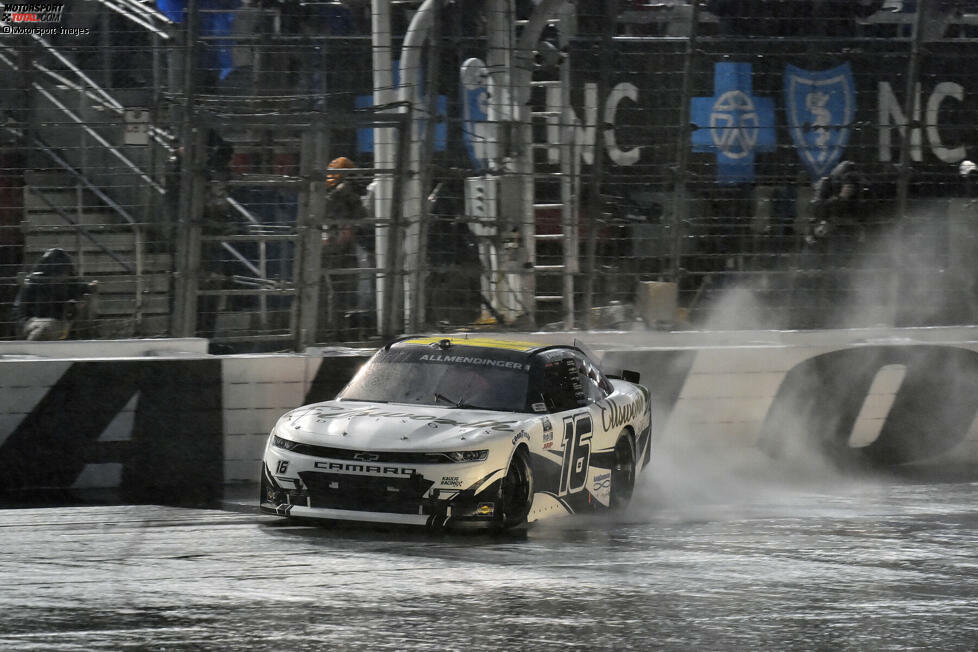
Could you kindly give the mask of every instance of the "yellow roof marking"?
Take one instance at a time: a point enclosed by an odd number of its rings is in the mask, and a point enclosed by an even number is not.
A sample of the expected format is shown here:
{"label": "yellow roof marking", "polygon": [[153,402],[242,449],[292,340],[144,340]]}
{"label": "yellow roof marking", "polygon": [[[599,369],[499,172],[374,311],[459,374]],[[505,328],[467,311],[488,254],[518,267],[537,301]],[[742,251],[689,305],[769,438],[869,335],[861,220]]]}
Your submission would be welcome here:
{"label": "yellow roof marking", "polygon": [[516,341],[485,338],[467,338],[435,337],[422,337],[405,340],[401,342],[415,344],[436,344],[441,341],[447,339],[451,342],[453,346],[467,346],[493,348],[517,351],[526,351],[544,346],[544,344],[537,342]]}

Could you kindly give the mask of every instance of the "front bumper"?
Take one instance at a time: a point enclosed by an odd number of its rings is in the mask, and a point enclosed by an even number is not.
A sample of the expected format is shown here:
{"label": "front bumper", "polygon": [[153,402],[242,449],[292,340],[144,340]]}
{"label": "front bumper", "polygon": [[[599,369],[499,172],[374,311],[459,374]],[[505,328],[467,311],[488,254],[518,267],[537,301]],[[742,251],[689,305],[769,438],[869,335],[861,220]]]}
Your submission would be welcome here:
{"label": "front bumper", "polygon": [[377,477],[306,469],[286,477],[273,475],[267,465],[263,464],[259,505],[262,512],[290,517],[446,528],[495,528],[502,518],[495,508],[501,480],[481,483],[481,489],[476,495],[475,488],[459,489],[432,488],[435,483],[417,472],[403,477]]}

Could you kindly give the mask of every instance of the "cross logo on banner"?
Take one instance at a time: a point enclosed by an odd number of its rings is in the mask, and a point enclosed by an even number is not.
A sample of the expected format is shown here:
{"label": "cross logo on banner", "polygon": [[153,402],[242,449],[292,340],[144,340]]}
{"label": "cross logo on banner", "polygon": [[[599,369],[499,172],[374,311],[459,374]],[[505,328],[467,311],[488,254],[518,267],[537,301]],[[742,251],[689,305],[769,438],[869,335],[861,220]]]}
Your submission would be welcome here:
{"label": "cross logo on banner", "polygon": [[710,97],[695,97],[691,99],[691,118],[697,128],[692,134],[693,152],[715,152],[717,159],[717,182],[727,184],[746,183],[754,180],[755,152],[773,151],[776,143],[774,124],[774,104],[771,98],[753,97],[751,64],[723,62],[714,64],[714,95]]}

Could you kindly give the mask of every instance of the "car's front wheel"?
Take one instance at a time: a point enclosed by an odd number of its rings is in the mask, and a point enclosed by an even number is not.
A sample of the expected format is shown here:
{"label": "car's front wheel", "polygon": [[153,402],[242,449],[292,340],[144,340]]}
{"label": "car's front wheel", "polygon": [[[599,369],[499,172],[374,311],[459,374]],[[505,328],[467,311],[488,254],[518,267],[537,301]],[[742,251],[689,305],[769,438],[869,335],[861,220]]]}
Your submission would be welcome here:
{"label": "car's front wheel", "polygon": [[635,448],[632,438],[626,430],[620,435],[614,450],[614,459],[611,472],[611,485],[610,508],[614,510],[621,510],[625,508],[632,497],[636,476]]}
{"label": "car's front wheel", "polygon": [[501,529],[512,529],[525,525],[533,500],[533,475],[526,449],[520,448],[513,456],[507,473],[501,482],[500,491]]}

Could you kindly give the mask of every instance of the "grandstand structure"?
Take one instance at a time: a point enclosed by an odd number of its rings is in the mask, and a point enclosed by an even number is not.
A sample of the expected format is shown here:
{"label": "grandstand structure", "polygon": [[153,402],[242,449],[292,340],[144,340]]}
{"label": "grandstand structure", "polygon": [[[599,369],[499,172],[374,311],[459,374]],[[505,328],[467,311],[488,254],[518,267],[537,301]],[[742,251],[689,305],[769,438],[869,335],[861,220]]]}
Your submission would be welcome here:
{"label": "grandstand structure", "polygon": [[[98,283],[72,336],[91,338],[205,336],[216,351],[301,350],[312,345],[372,342],[406,332],[466,329],[784,329],[971,324],[978,316],[975,187],[967,162],[978,155],[978,75],[966,63],[978,49],[978,10],[971,2],[642,0],[464,0],[305,2],[282,0],[92,0],[65,5],[46,30],[7,26],[1,40],[0,320],[5,340],[20,337],[11,307],[35,259],[52,246],[71,253],[79,276]],[[852,161],[862,178],[857,214],[816,238],[811,201],[816,183],[842,161]],[[333,209],[327,175],[337,175],[363,201],[354,246],[343,240],[350,220]],[[337,172],[327,166],[340,156],[354,164]]]}

